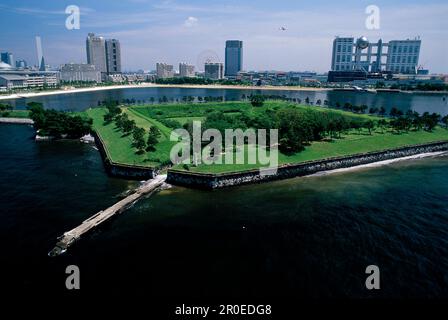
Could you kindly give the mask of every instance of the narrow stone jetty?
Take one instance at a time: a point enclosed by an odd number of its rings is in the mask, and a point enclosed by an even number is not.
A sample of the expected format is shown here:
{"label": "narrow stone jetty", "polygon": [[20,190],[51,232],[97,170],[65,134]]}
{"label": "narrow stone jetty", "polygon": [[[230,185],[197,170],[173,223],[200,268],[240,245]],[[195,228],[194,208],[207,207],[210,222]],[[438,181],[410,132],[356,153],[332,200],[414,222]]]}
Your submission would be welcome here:
{"label": "narrow stone jetty", "polygon": [[18,124],[33,125],[34,123],[35,122],[31,119],[27,118],[16,118],[0,117],[0,123],[13,124]]}
{"label": "narrow stone jetty", "polygon": [[84,234],[96,227],[116,214],[121,212],[143,196],[151,193],[163,184],[166,179],[166,175],[160,175],[152,179],[147,181],[130,195],[108,208],[97,213],[83,222],[81,225],[65,233],[60,237],[59,237],[55,247],[49,252],[48,256],[57,256],[63,253],[76,241]]}

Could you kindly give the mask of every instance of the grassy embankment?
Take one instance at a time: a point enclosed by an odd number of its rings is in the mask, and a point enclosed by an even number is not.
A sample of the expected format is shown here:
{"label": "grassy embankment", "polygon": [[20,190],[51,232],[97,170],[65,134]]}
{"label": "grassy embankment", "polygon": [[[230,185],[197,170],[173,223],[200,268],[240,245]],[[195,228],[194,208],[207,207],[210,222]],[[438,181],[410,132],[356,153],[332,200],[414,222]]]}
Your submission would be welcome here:
{"label": "grassy embankment", "polygon": [[0,112],[0,117],[13,118],[29,118],[29,111],[27,110],[12,110],[10,111]]}
{"label": "grassy embankment", "polygon": [[[157,166],[168,162],[170,151],[175,142],[169,141],[171,129],[159,122],[165,120],[175,120],[181,124],[194,120],[204,120],[207,114],[215,110],[220,110],[229,115],[236,115],[246,111],[253,114],[264,112],[267,108],[274,109],[282,108],[290,104],[283,102],[268,101],[262,108],[254,108],[247,102],[159,105],[139,106],[123,109],[138,126],[148,130],[150,126],[156,126],[163,133],[156,147],[156,151],[138,155],[132,145],[132,135],[124,136],[122,132],[117,129],[114,123],[104,125],[103,117],[107,110],[100,108],[91,109],[86,112],[94,120],[93,127],[100,134],[107,146],[110,156],[115,163],[134,164],[149,166]],[[438,127],[433,132],[419,131],[413,131],[397,134],[390,129],[383,130],[377,127],[370,135],[366,129],[359,131],[351,130],[340,138],[329,141],[317,141],[306,147],[304,151],[291,155],[279,154],[279,164],[286,164],[368,152],[437,141],[448,140],[448,130]],[[193,172],[203,172],[218,173],[238,171],[258,168],[260,164],[215,164],[209,165],[190,166],[189,170]],[[365,120],[370,119],[376,121],[380,117],[363,114],[356,114],[340,110],[336,110],[319,107],[301,106],[294,106],[303,110],[310,109],[315,111],[337,113],[353,119],[360,118]],[[182,169],[182,166],[176,166],[176,169]]]}

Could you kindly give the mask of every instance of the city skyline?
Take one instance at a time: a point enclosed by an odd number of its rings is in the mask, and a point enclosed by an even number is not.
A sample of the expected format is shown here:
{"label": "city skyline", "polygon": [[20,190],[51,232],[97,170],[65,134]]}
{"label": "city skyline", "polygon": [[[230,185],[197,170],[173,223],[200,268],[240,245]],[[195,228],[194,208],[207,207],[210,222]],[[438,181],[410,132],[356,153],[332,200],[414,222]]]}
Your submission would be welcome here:
{"label": "city skyline", "polygon": [[173,1],[156,1],[134,0],[119,4],[115,3],[78,1],[77,5],[81,8],[81,30],[66,30],[65,25],[65,6],[55,1],[43,1],[38,10],[31,1],[25,1],[18,7],[13,1],[5,0],[0,6],[4,16],[0,23],[3,30],[11,30],[6,34],[0,35],[0,51],[13,52],[15,59],[25,59],[29,65],[37,64],[34,46],[34,38],[37,34],[44,38],[45,62],[53,66],[71,62],[86,63],[84,43],[87,33],[93,32],[106,38],[114,38],[120,40],[122,48],[122,70],[153,70],[156,62],[161,61],[175,65],[182,61],[195,65],[199,56],[205,51],[215,52],[221,63],[224,59],[225,40],[238,39],[244,41],[244,70],[309,70],[324,72],[330,70],[332,42],[335,36],[366,36],[370,41],[414,38],[419,35],[424,41],[421,52],[420,64],[434,73],[448,73],[448,43],[440,40],[447,38],[448,23],[446,19],[448,4],[436,0],[421,4],[416,1],[398,1],[392,5],[382,0],[375,3],[381,8],[381,28],[377,30],[367,30],[364,25],[366,17],[365,9],[370,3],[366,1],[348,1],[337,5],[327,1],[315,1],[311,4],[299,4],[286,1],[279,7],[264,1],[239,1],[213,2],[208,5],[203,1],[189,1],[188,5]]}

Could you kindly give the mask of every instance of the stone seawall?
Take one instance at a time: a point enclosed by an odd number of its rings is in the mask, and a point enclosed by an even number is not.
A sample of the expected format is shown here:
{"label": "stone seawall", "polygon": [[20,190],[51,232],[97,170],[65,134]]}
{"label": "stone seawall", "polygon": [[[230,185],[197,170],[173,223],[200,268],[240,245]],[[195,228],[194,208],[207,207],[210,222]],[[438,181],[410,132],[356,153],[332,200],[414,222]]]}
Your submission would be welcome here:
{"label": "stone seawall", "polygon": [[197,173],[171,169],[168,172],[167,182],[172,184],[198,188],[207,189],[214,189],[239,185],[277,180],[310,175],[318,172],[352,167],[382,161],[411,156],[424,153],[444,151],[448,151],[448,141],[443,141],[431,143],[404,147],[376,152],[372,152],[343,157],[338,157],[321,160],[305,162],[298,164],[280,166],[275,175],[261,175],[258,169],[235,173],[209,174]]}
{"label": "stone seawall", "polygon": [[142,180],[153,179],[158,173],[157,169],[137,165],[133,165],[119,164],[112,161],[105,146],[105,144],[99,135],[95,131],[93,134],[96,144],[102,157],[105,168],[108,174],[115,177],[137,180]]}
{"label": "stone seawall", "polygon": [[31,119],[27,118],[16,118],[0,117],[0,123],[11,124],[18,124],[33,125],[34,123],[35,122]]}

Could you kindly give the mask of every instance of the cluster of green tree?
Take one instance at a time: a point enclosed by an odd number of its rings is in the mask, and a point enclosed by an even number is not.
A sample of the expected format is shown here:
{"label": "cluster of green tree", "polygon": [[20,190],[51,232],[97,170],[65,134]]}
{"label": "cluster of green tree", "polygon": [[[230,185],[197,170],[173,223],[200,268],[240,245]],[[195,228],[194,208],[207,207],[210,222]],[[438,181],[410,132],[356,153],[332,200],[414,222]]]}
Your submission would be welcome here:
{"label": "cluster of green tree", "polygon": [[137,126],[134,120],[130,120],[127,113],[123,113],[121,109],[115,101],[110,101],[105,103],[105,107],[106,107],[108,111],[104,116],[104,124],[106,125],[115,122],[116,127],[123,132],[123,137],[131,134],[132,132],[133,141],[132,145],[137,149],[137,154],[142,154],[146,152],[155,151],[155,147],[158,142],[161,135],[160,131],[157,127],[153,126],[149,128],[148,134],[148,138],[145,142],[145,129]]}
{"label": "cluster of green tree", "polygon": [[181,85],[184,84],[207,85],[213,84],[230,85],[250,85],[250,83],[239,80],[222,79],[218,80],[214,80],[206,78],[198,77],[175,77],[173,78],[156,79],[154,83],[161,84],[177,84]]}
{"label": "cluster of green tree", "polygon": [[34,122],[34,127],[39,131],[39,135],[53,137],[57,139],[62,138],[79,138],[91,132],[93,122],[91,118],[87,118],[76,115],[71,115],[62,111],[57,111],[52,109],[46,110],[41,103],[31,102],[27,104],[30,113],[30,117]]}
{"label": "cluster of green tree", "polygon": [[196,77],[174,77],[172,78],[159,78],[155,80],[155,83],[160,84],[189,84],[204,85],[216,83],[213,80],[204,78]]}
{"label": "cluster of green tree", "polygon": [[3,117],[7,117],[9,114],[11,110],[12,112],[13,108],[11,105],[7,104],[1,104],[0,102],[0,115]]}
{"label": "cluster of green tree", "polygon": [[[305,146],[314,141],[325,139],[341,138],[345,134],[353,130],[359,134],[371,134],[378,127],[383,134],[385,129],[392,129],[398,133],[411,130],[421,130],[432,131],[441,120],[448,129],[448,116],[441,118],[440,115],[426,113],[420,116],[417,112],[410,111],[404,116],[396,109],[393,113],[395,117],[391,120],[381,119],[376,121],[359,117],[346,116],[333,112],[319,112],[300,109],[291,106],[287,108],[267,109],[262,112],[244,112],[240,115],[227,114],[221,111],[215,111],[208,114],[202,126],[202,130],[211,129],[217,129],[224,135],[226,129],[240,129],[244,130],[248,128],[261,129],[279,129],[279,150],[285,154],[291,154],[302,151]],[[188,123],[183,127],[191,132],[192,123]]]}
{"label": "cluster of green tree", "polygon": [[404,115],[400,110],[393,108],[390,113],[390,116],[394,118],[390,122],[391,127],[396,131],[399,132],[403,131],[407,132],[412,129],[416,131],[423,130],[431,132],[437,125],[440,122],[444,123],[446,128],[447,126],[448,117],[446,116],[442,118],[440,114],[425,112],[422,116],[417,112],[410,110]]}
{"label": "cluster of green tree", "polygon": [[440,83],[441,84],[419,83],[415,85],[407,85],[401,84],[403,85],[395,84],[390,86],[390,89],[409,91],[413,91],[417,90],[422,91],[448,91],[448,85]]}
{"label": "cluster of green tree", "polygon": [[158,121],[167,127],[173,129],[181,128],[182,127],[181,123],[175,120],[169,119],[163,119],[163,118]]}
{"label": "cluster of green tree", "polygon": [[[357,119],[334,113],[329,113],[317,112],[309,110],[301,110],[292,106],[287,108],[273,109],[268,109],[263,112],[244,112],[240,115],[227,114],[220,111],[215,111],[208,114],[202,126],[202,130],[211,129],[217,129],[224,135],[226,129],[239,129],[246,130],[247,128],[262,129],[279,129],[279,148],[283,153],[288,154],[295,153],[303,150],[304,146],[313,141],[317,141],[327,137],[330,138],[340,138],[343,133],[351,129],[356,129],[360,132],[365,128],[370,134],[377,124],[371,120],[367,120]],[[185,129],[192,132],[192,122],[183,125]],[[383,119],[385,127],[388,123]]]}
{"label": "cluster of green tree", "polygon": [[95,86],[98,84],[94,81],[61,81],[60,84],[63,85],[68,85],[78,87],[90,87]]}

